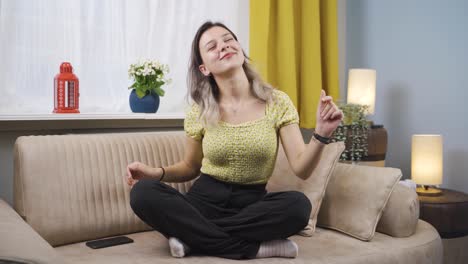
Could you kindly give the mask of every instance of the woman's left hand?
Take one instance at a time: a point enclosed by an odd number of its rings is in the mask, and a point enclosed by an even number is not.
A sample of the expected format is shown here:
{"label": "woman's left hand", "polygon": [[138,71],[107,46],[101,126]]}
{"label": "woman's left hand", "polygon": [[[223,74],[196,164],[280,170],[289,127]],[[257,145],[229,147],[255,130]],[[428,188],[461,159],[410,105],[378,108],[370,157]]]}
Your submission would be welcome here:
{"label": "woman's left hand", "polygon": [[331,137],[334,131],[338,126],[343,118],[343,112],[335,105],[331,96],[327,96],[324,90],[322,90],[321,93],[316,115],[316,123],[315,132],[321,136],[326,137]]}

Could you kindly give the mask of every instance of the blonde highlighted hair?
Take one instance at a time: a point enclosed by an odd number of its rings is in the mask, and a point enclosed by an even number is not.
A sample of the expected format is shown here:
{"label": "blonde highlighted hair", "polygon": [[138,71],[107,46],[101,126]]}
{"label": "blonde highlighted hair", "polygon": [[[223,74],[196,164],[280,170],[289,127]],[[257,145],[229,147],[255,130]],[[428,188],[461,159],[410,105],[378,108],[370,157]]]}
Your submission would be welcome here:
{"label": "blonde highlighted hair", "polygon": [[[188,96],[192,99],[194,103],[198,105],[200,109],[200,114],[199,119],[205,127],[216,126],[220,119],[220,115],[219,100],[220,92],[216,82],[212,75],[207,76],[203,75],[199,69],[199,66],[204,63],[201,57],[199,45],[200,39],[204,32],[213,27],[221,27],[229,31],[237,42],[238,41],[236,35],[222,23],[207,21],[199,28],[192,42],[191,53],[187,82],[188,86]],[[242,49],[245,59],[242,66],[250,85],[253,95],[257,98],[269,104],[273,99],[273,87],[262,80],[258,72],[255,71],[253,67],[249,62],[250,60]]]}

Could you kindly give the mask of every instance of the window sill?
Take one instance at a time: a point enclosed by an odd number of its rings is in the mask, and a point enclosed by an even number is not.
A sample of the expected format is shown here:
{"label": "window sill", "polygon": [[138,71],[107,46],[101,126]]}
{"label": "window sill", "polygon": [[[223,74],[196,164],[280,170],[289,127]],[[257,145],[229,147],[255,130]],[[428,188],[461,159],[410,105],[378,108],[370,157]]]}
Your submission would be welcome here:
{"label": "window sill", "polygon": [[142,128],[179,128],[183,127],[183,123],[185,116],[183,113],[171,114],[158,113],[154,114],[136,113],[91,113],[69,114],[61,114],[46,113],[42,114],[16,114],[12,115],[4,114],[0,115],[0,131],[46,130],[69,129],[87,129]]}

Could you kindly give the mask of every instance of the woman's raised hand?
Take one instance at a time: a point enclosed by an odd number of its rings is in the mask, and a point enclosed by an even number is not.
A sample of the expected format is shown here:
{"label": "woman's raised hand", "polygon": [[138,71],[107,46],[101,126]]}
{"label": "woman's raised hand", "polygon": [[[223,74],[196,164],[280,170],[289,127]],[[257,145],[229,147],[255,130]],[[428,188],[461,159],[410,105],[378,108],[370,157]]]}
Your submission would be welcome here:
{"label": "woman's raised hand", "polygon": [[141,179],[150,177],[152,168],[149,166],[140,162],[133,162],[127,166],[126,177],[125,179],[127,184],[132,187],[136,183]]}
{"label": "woman's raised hand", "polygon": [[324,90],[321,91],[320,99],[317,110],[316,119],[316,123],[315,132],[321,136],[326,137],[331,137],[334,131],[338,126],[343,118],[343,112],[334,104],[332,96],[327,96]]}

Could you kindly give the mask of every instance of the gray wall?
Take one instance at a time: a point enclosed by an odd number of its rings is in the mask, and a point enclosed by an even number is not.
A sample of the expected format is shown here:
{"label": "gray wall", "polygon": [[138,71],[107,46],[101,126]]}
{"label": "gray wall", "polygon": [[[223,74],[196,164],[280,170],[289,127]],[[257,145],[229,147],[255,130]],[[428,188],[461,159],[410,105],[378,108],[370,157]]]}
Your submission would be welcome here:
{"label": "gray wall", "polygon": [[386,165],[401,168],[405,177],[409,179],[411,170],[411,135],[423,133],[443,134],[444,139],[444,177],[442,187],[468,192],[468,142],[465,135],[468,127],[468,109],[466,102],[468,95],[468,29],[468,1],[462,0],[443,1],[439,0],[399,0],[385,1],[363,0],[351,0],[346,2],[346,68],[373,68],[377,70],[377,85],[376,112],[372,119],[377,123],[385,125],[389,135],[389,141]]}

